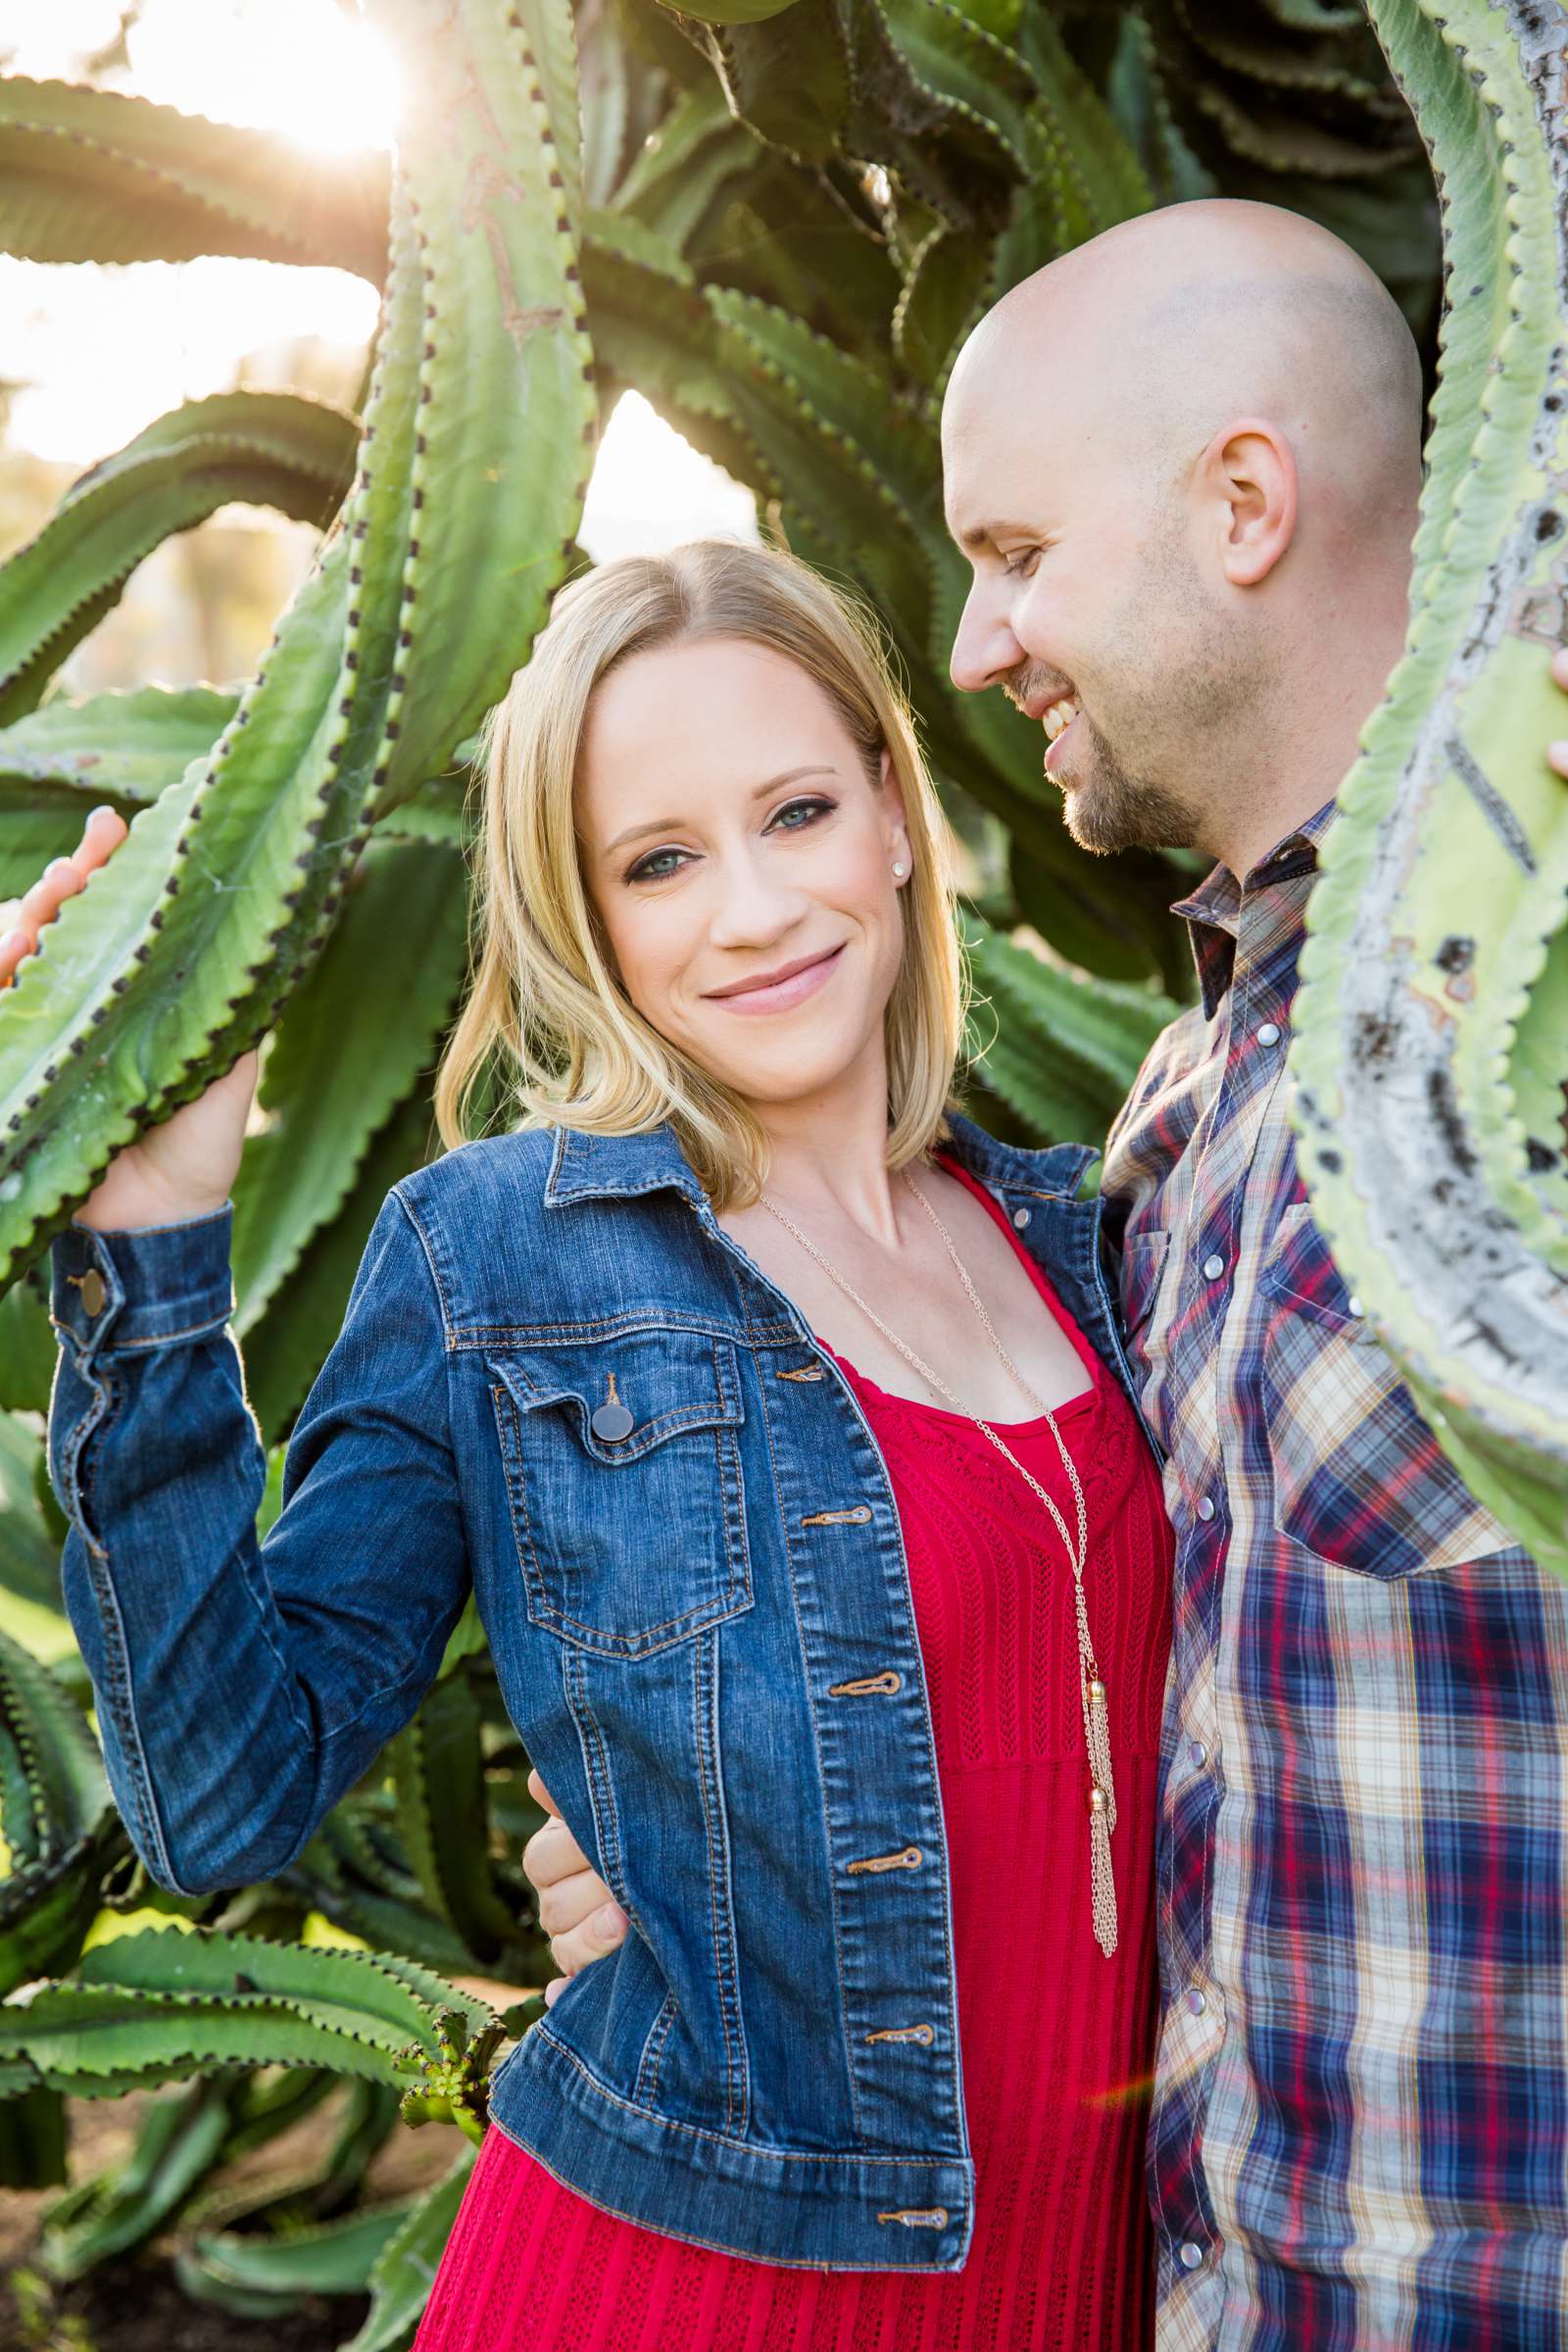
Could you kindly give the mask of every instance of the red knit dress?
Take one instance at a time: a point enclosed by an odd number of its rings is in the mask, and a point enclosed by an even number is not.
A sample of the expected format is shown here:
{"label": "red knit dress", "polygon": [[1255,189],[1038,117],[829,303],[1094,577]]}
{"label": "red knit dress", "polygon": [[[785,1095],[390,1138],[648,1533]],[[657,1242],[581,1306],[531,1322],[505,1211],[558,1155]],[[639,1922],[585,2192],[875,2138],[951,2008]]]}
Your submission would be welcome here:
{"label": "red knit dress", "polygon": [[[599,2210],[565,2187],[497,2127],[488,2130],[433,2283],[414,2352],[1137,2352],[1152,2342],[1152,2248],[1142,2168],[1156,2000],[1153,1932],[1153,1823],[1159,1719],[1170,1635],[1171,1541],[1157,1475],[1126,1400],[983,1188],[945,1161],[994,1214],[1095,1382],[1055,1415],[1085,1489],[1090,1536],[1085,1582],[1091,1629],[1107,1691],[1119,1820],[1111,1844],[1121,1932],[1113,1958],[1102,1956],[1091,1932],[1088,1792],[1070,1575],[1060,1538],[1035,1494],[965,1416],[885,1393],[839,1357],[885,1456],[900,1512],[934,1722],[951,1877],[964,2093],[977,2188],[972,2245],[959,2273],[906,2275],[778,2267],[678,2242]],[[1049,1427],[1040,1419],[996,1426],[1075,1527],[1072,1493]]]}

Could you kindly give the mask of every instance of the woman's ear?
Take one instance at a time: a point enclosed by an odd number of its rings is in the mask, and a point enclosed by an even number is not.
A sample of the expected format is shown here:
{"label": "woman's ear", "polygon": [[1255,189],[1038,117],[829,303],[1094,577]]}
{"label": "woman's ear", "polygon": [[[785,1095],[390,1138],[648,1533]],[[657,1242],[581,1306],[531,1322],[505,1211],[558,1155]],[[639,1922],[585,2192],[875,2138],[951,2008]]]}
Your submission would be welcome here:
{"label": "woman's ear", "polygon": [[903,791],[894,760],[894,756],[884,742],[879,760],[879,791],[882,795],[882,808],[889,825],[896,825],[906,858],[909,853],[909,836],[906,815],[903,811]]}
{"label": "woman's ear", "polygon": [[891,750],[885,745],[880,752],[880,792],[888,830],[890,858],[902,863],[906,875],[909,872],[912,862],[902,788]]}

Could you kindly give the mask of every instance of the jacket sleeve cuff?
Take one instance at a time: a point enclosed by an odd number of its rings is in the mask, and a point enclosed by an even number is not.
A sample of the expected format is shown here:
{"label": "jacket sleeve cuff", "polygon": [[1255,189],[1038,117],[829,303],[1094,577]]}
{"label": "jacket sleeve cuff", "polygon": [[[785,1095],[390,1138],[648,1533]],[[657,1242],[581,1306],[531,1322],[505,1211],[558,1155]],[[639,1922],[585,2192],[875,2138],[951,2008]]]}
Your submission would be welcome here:
{"label": "jacket sleeve cuff", "polygon": [[233,1312],[234,1296],[229,1257],[234,1203],[230,1200],[211,1214],[160,1226],[101,1231],[73,1222],[51,1241],[51,1320],[60,1336],[69,1334],[83,1357],[112,1350],[144,1349],[195,1339],[222,1326]]}

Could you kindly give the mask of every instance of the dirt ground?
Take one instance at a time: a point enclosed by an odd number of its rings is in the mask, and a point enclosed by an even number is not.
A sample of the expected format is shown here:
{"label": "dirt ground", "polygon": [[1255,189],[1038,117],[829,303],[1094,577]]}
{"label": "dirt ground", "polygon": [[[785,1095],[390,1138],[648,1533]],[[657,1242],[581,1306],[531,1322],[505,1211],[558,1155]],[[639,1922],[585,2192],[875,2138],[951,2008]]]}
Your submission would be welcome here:
{"label": "dirt ground", "polygon": [[[285,2319],[243,2319],[190,2299],[175,2280],[167,2236],[70,2284],[56,2287],[31,2265],[40,2215],[60,2189],[41,2192],[0,2192],[0,2352],[332,2352],[355,2334],[368,2308],[368,2298],[314,2297]],[[434,2125],[412,2131],[400,2125],[367,2170],[366,2194],[391,2197],[431,2183],[448,2171],[460,2142],[454,2130]],[[68,2101],[73,2132],[72,2171],[74,2180],[112,2165],[126,2155],[150,2094],[131,2094],[113,2101]],[[318,2109],[255,2155],[227,2169],[225,2179],[237,2180],[294,2168],[331,2136],[333,2117]]]}

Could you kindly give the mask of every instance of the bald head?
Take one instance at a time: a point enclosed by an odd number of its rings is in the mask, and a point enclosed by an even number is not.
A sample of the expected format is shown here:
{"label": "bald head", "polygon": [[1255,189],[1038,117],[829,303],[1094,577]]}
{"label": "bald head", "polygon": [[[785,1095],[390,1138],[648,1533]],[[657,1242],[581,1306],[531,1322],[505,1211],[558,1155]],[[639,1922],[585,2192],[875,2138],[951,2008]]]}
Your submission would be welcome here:
{"label": "bald head", "polygon": [[1152,463],[1180,467],[1229,417],[1264,415],[1288,431],[1309,497],[1356,507],[1392,491],[1402,506],[1418,474],[1422,389],[1419,356],[1402,314],[1378,277],[1348,245],[1320,226],[1281,208],[1227,199],[1169,206],[1119,224],[1022,280],[985,316],[960,351],[948,390],[955,427],[1019,391],[1060,396],[1063,430],[1074,417],[1133,433]]}
{"label": "bald head", "polygon": [[[1067,823],[1089,848],[1191,842],[1228,857],[1239,837],[1237,808],[1250,795],[1265,828],[1274,806],[1329,782],[1298,819],[1329,797],[1399,644],[1420,477],[1422,370],[1406,321],[1379,279],[1348,246],[1318,225],[1271,205],[1210,200],[1164,208],[1116,226],[1022,280],[986,315],[960,349],[943,401],[943,455],[948,524],[977,574],[953,654],[954,680],[967,689],[999,684],[1054,735],[1064,705],[1080,710],[1046,768],[1067,796]],[[1315,711],[1322,750],[1315,760],[1292,758]]]}

